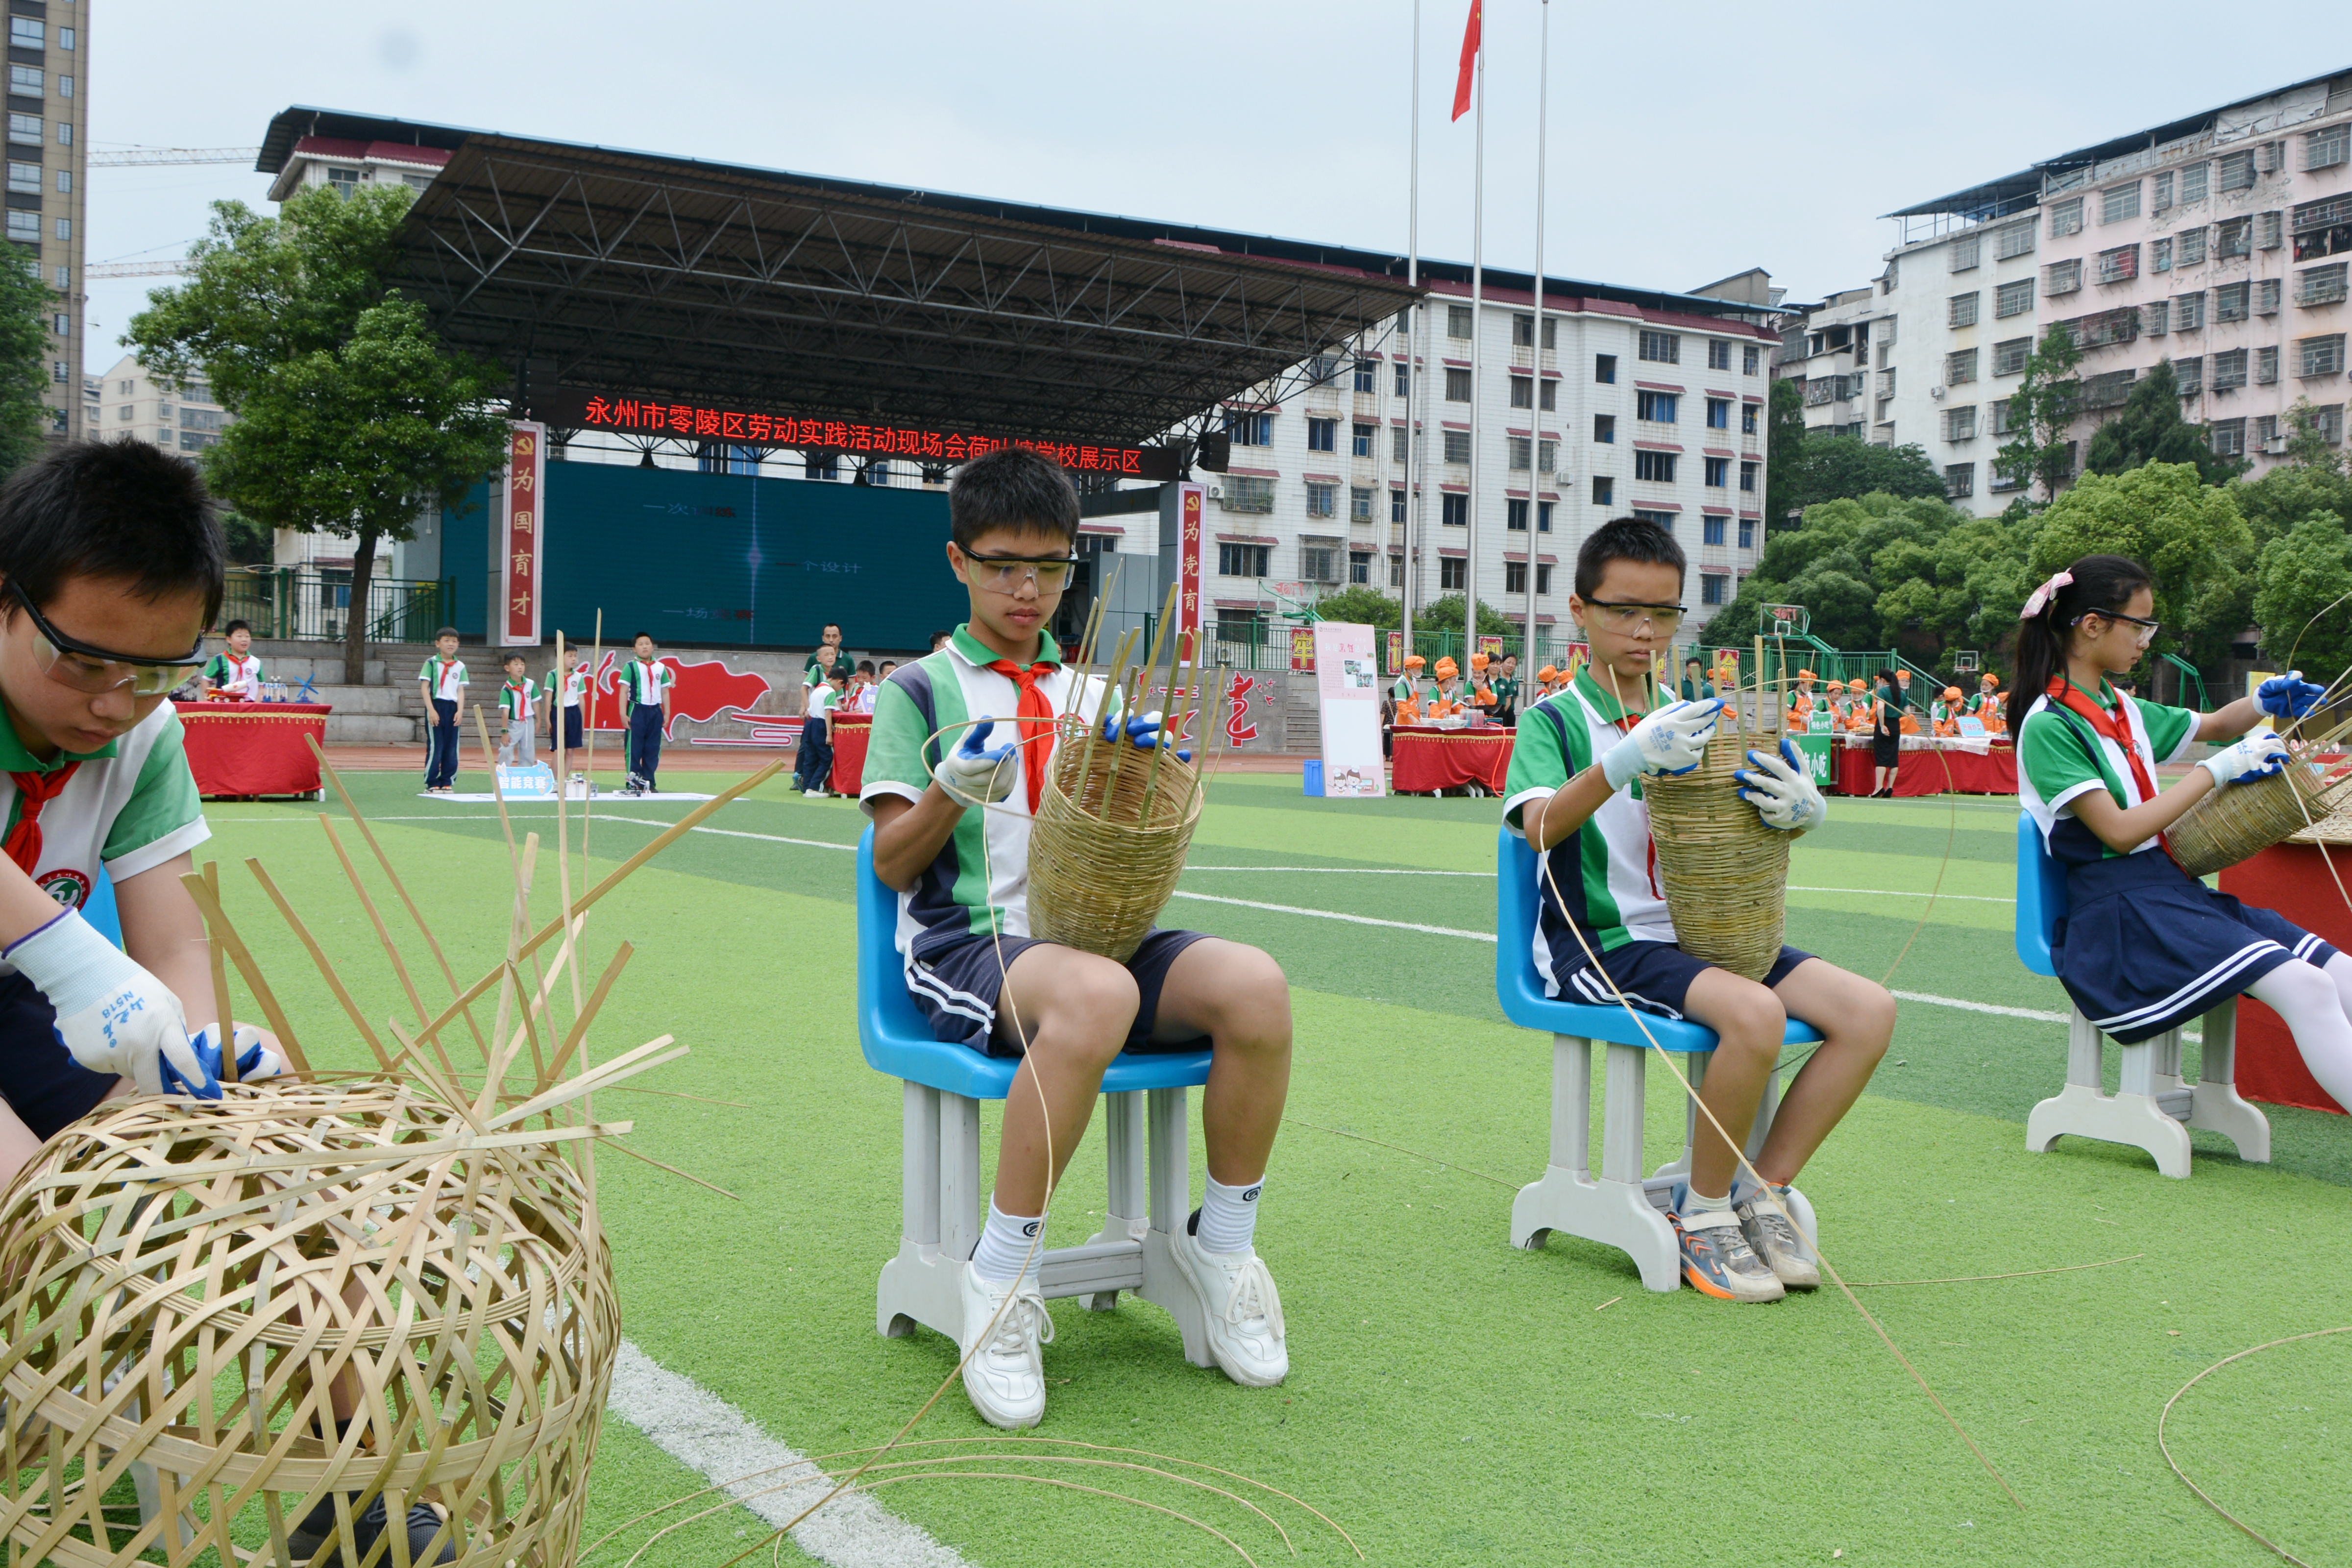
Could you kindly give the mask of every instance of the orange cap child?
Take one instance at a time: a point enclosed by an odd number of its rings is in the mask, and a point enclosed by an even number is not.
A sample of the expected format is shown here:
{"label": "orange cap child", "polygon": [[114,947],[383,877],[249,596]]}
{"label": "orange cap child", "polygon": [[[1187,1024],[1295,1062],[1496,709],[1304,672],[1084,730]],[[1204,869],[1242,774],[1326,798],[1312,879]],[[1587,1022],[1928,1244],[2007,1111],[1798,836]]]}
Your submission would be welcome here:
{"label": "orange cap child", "polygon": [[1433,721],[1459,712],[1462,708],[1458,689],[1449,690],[1447,686],[1458,679],[1459,667],[1451,656],[1441,656],[1434,666],[1434,673],[1439,683],[1438,689],[1430,695],[1427,710],[1428,718]]}
{"label": "orange cap child", "polygon": [[1470,656],[1470,664],[1473,674],[1472,684],[1475,689],[1475,700],[1482,705],[1492,706],[1495,696],[1490,689],[1483,683],[1491,662],[1490,656],[1483,652],[1476,652]]}
{"label": "orange cap child", "polygon": [[1849,689],[1856,695],[1851,704],[1848,730],[1855,731],[1870,731],[1874,727],[1874,701],[1867,685],[1859,677],[1850,683]]}
{"label": "orange cap child", "polygon": [[1946,688],[1931,709],[1934,733],[1939,736],[1956,736],[1959,733],[1958,722],[1962,695],[1959,689],[1955,686]]}
{"label": "orange cap child", "polygon": [[2005,733],[2005,719],[1998,676],[1989,671],[1980,675],[1980,689],[1974,704],[1975,715],[1981,721],[1989,733]]}
{"label": "orange cap child", "polygon": [[1560,679],[1560,673],[1555,666],[1547,664],[1538,669],[1536,676],[1538,697],[1551,695]]}

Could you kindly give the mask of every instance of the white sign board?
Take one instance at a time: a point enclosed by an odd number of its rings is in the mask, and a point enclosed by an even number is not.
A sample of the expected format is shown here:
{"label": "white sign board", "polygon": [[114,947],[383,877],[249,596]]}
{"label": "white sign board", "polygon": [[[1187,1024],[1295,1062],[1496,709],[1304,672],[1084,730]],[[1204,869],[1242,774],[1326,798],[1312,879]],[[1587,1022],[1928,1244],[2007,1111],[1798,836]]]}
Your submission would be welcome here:
{"label": "white sign board", "polygon": [[1325,622],[1313,625],[1317,679],[1319,701],[1324,792],[1326,797],[1378,797],[1386,794],[1381,740],[1379,677],[1374,629],[1370,626]]}

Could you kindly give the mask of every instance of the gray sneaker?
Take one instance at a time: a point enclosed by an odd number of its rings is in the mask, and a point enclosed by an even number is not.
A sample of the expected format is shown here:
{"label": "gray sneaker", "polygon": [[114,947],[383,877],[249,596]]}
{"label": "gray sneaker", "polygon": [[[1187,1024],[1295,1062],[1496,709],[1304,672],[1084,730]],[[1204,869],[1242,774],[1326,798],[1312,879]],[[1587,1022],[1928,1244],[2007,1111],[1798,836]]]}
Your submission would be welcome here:
{"label": "gray sneaker", "polygon": [[1818,1289],[1822,1281],[1818,1255],[1783,1211],[1784,1197],[1777,1203],[1760,1192],[1748,1195],[1734,1206],[1743,1232],[1752,1248],[1787,1289],[1807,1290]]}

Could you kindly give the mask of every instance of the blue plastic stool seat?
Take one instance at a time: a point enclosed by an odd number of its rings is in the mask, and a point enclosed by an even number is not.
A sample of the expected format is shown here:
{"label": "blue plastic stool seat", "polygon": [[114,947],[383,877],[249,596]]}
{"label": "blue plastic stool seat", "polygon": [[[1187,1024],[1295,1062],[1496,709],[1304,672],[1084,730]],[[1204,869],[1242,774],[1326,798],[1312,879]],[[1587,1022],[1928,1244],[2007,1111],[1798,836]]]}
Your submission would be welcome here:
{"label": "blue plastic stool seat", "polygon": [[[2270,1130],[2265,1114],[2239,1096],[2234,1086],[2235,996],[2231,996],[2203,1016],[2200,1081],[2183,1082],[2179,1029],[2120,1047],[2122,1061],[2118,1093],[2105,1094],[2102,1069],[2103,1040],[2100,1031],[2070,1003],[2067,1081],[2058,1095],[2039,1102],[2029,1115],[2026,1140],[2029,1152],[2047,1152],[2058,1137],[2072,1134],[2142,1148],[2151,1154],[2160,1173],[2179,1179],[2190,1175],[2192,1146],[2187,1128],[2208,1128],[2231,1138],[2243,1160],[2265,1163],[2270,1154]],[[2032,973],[2055,977],[2053,951],[2058,923],[2069,910],[2065,869],[2051,855],[2032,814],[2021,811],[2018,826],[2015,947],[2021,963]]]}
{"label": "blue plastic stool seat", "polygon": [[[1718,1042],[1714,1031],[1690,1021],[1643,1014],[1638,1021],[1622,1007],[1581,1005],[1547,998],[1534,965],[1533,946],[1538,906],[1538,858],[1524,839],[1506,827],[1497,835],[1497,988],[1499,1004],[1511,1022],[1553,1034],[1554,1047],[1551,1149],[1545,1175],[1520,1190],[1512,1206],[1512,1245],[1537,1249],[1553,1229],[1620,1247],[1633,1258],[1647,1289],[1672,1292],[1680,1283],[1679,1247],[1664,1215],[1675,1183],[1687,1175],[1697,1108],[1688,1107],[1683,1155],[1645,1176],[1642,1173],[1645,1073],[1649,1044],[1688,1057],[1686,1074],[1694,1087],[1703,1082],[1706,1061]],[[1596,1180],[1590,1163],[1591,1046],[1607,1045],[1601,1173]],[[1761,1151],[1777,1108],[1779,1072],[1769,1074],[1745,1153],[1751,1160]],[[1823,1037],[1809,1025],[1790,1018],[1783,1034],[1786,1045],[1817,1043]],[[1811,1204],[1792,1187],[1790,1207],[1809,1234],[1819,1235]]]}
{"label": "blue plastic stool seat", "polygon": [[[981,1183],[980,1101],[1007,1098],[1020,1063],[936,1039],[906,986],[903,957],[897,949],[898,896],[876,876],[872,828],[866,828],[856,855],[857,1006],[861,1047],[869,1066],[903,1082],[902,1235],[898,1254],[884,1266],[877,1287],[877,1327],[885,1336],[904,1337],[919,1324],[960,1340],[962,1322],[961,1268],[980,1237],[985,1196]],[[1188,1361],[1213,1366],[1197,1296],[1178,1273],[1170,1247],[1191,1211],[1185,1090],[1207,1082],[1213,1054],[1204,1049],[1118,1055],[1103,1076],[1110,1188],[1104,1227],[1084,1246],[1046,1250],[1040,1264],[1042,1293],[1049,1298],[1077,1296],[1092,1310],[1111,1310],[1123,1289],[1167,1308],[1178,1320]]]}

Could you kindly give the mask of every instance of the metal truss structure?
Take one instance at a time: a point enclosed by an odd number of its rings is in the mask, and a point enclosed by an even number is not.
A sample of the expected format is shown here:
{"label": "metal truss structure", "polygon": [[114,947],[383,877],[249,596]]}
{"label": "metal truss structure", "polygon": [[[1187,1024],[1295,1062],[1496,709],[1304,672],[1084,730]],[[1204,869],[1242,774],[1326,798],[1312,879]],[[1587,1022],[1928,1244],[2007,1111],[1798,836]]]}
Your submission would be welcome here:
{"label": "metal truss structure", "polygon": [[520,405],[534,386],[583,385],[827,418],[896,420],[1033,439],[1146,441],[1197,429],[1221,400],[1285,377],[1379,326],[1418,298],[1398,257],[845,181],[299,109],[278,116],[260,163],[270,173],[305,134],[431,142],[454,152],[410,215],[394,283],[426,304],[446,341],[513,366]]}

